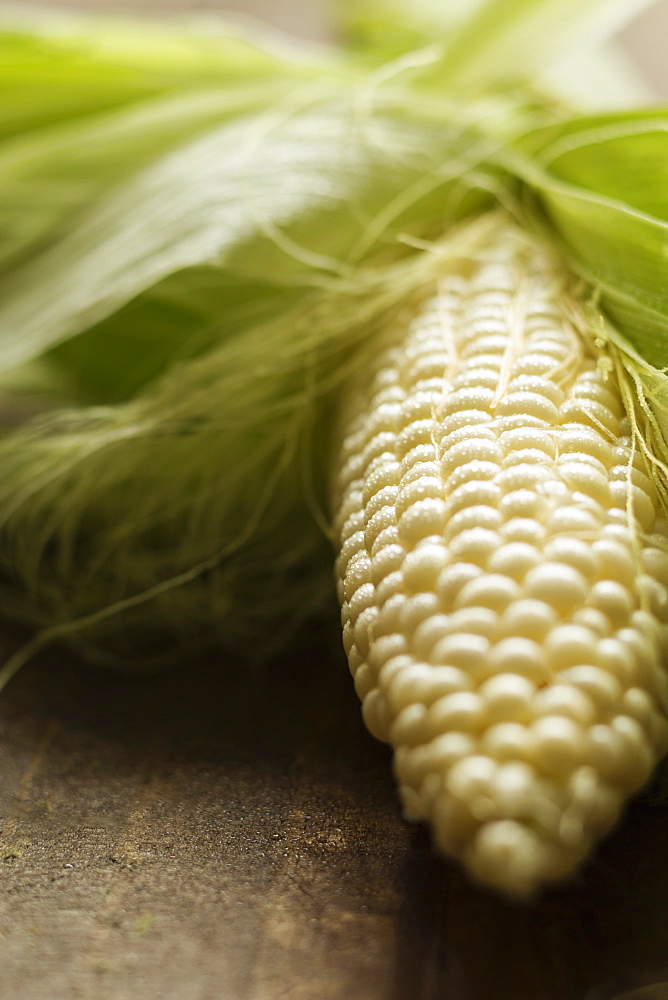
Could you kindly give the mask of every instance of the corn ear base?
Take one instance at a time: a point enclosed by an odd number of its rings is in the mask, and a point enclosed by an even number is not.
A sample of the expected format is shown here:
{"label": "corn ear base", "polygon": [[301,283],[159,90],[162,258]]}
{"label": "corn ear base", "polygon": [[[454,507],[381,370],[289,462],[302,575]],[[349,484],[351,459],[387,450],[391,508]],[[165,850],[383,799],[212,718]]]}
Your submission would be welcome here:
{"label": "corn ear base", "polygon": [[569,877],[618,817],[624,802],[644,784],[667,747],[668,682],[661,663],[668,616],[667,532],[653,471],[626,414],[612,364],[582,326],[561,272],[547,254],[512,226],[501,230],[476,259],[463,259],[411,305],[380,338],[374,359],[353,379],[343,400],[334,493],[337,575],[345,649],[368,729],[394,747],[394,768],[406,817],[429,822],[438,848],[462,861],[474,878],[513,896],[529,896],[545,883]]}

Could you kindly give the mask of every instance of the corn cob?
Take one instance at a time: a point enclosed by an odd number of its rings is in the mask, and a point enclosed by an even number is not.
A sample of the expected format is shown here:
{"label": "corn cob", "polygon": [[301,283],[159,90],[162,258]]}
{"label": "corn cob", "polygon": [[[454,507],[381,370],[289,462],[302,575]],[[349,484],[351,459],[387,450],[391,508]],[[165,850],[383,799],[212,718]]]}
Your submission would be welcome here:
{"label": "corn cob", "polygon": [[515,896],[531,895],[542,884],[571,875],[598,838],[614,824],[624,800],[644,784],[667,745],[667,681],[660,664],[668,606],[668,556],[656,489],[642,450],[636,447],[614,374],[564,304],[563,282],[550,260],[511,229],[480,258],[444,275],[410,317],[403,317],[380,339],[374,359],[355,379],[344,400],[334,502],[339,552],[336,569],[346,653],[368,729],[394,747],[394,767],[406,817],[429,821],[438,848],[461,859],[474,878]]}

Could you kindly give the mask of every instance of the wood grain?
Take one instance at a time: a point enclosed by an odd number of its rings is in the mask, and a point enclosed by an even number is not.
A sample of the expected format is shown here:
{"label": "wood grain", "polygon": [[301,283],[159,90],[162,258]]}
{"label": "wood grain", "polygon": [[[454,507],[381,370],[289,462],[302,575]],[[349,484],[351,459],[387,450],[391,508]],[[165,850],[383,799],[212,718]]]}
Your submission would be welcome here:
{"label": "wood grain", "polygon": [[163,676],[136,680],[88,671],[53,653],[24,670],[0,699],[0,879],[0,995],[3,1000],[500,1000],[582,1000],[587,992],[615,979],[632,984],[668,976],[668,818],[662,809],[637,804],[573,886],[551,891],[530,907],[513,905],[470,885],[459,871],[433,854],[425,831],[402,822],[395,798],[388,752],[365,734],[342,658],[329,636],[314,635],[303,652],[265,672],[241,672],[214,660]]}

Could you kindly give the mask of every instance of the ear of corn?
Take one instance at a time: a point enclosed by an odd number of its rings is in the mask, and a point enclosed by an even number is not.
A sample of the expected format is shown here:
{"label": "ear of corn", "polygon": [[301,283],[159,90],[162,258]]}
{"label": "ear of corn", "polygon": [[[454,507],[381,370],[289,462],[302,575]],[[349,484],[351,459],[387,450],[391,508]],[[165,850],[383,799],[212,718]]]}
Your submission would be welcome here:
{"label": "ear of corn", "polygon": [[479,260],[449,274],[380,341],[375,361],[360,373],[343,406],[342,437],[335,487],[336,530],[340,548],[337,571],[345,647],[368,729],[393,745],[395,770],[406,817],[429,821],[440,849],[462,860],[475,878],[520,897],[573,872],[598,838],[614,824],[624,800],[643,785],[666,747],[667,680],[659,664],[668,610],[666,532],[648,462],[635,443],[614,376],[570,315],[561,279],[540,251],[509,230]]}

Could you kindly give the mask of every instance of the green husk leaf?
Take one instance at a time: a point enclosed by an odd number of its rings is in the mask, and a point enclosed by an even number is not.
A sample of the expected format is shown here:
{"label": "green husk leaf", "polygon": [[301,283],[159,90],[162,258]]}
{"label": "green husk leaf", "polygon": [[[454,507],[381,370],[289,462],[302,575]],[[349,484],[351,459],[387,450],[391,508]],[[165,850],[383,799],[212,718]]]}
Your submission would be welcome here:
{"label": "green husk leaf", "polygon": [[577,51],[592,49],[647,5],[647,0],[460,0],[446,4],[425,0],[408,3],[401,0],[350,0],[344,7],[343,28],[353,45],[384,60],[403,55],[421,46],[432,46],[434,60],[424,70],[425,79],[449,88],[480,89],[536,80],[564,62],[571,72]]}
{"label": "green husk leaf", "polygon": [[62,121],[69,121],[171,91],[247,82],[283,74],[295,79],[309,77],[322,60],[314,57],[310,66],[303,50],[287,43],[269,45],[241,28],[211,15],[195,15],[157,19],[94,15],[75,12],[0,5],[0,139]]}
{"label": "green husk leaf", "polygon": [[[602,306],[646,361],[660,368],[668,361],[668,287],[665,280],[668,243],[668,112],[655,111],[581,119],[526,138],[523,145],[532,150],[532,157],[514,165],[537,193],[552,226],[567,248],[572,265],[597,289]],[[548,139],[544,146],[536,148],[541,139]]]}

